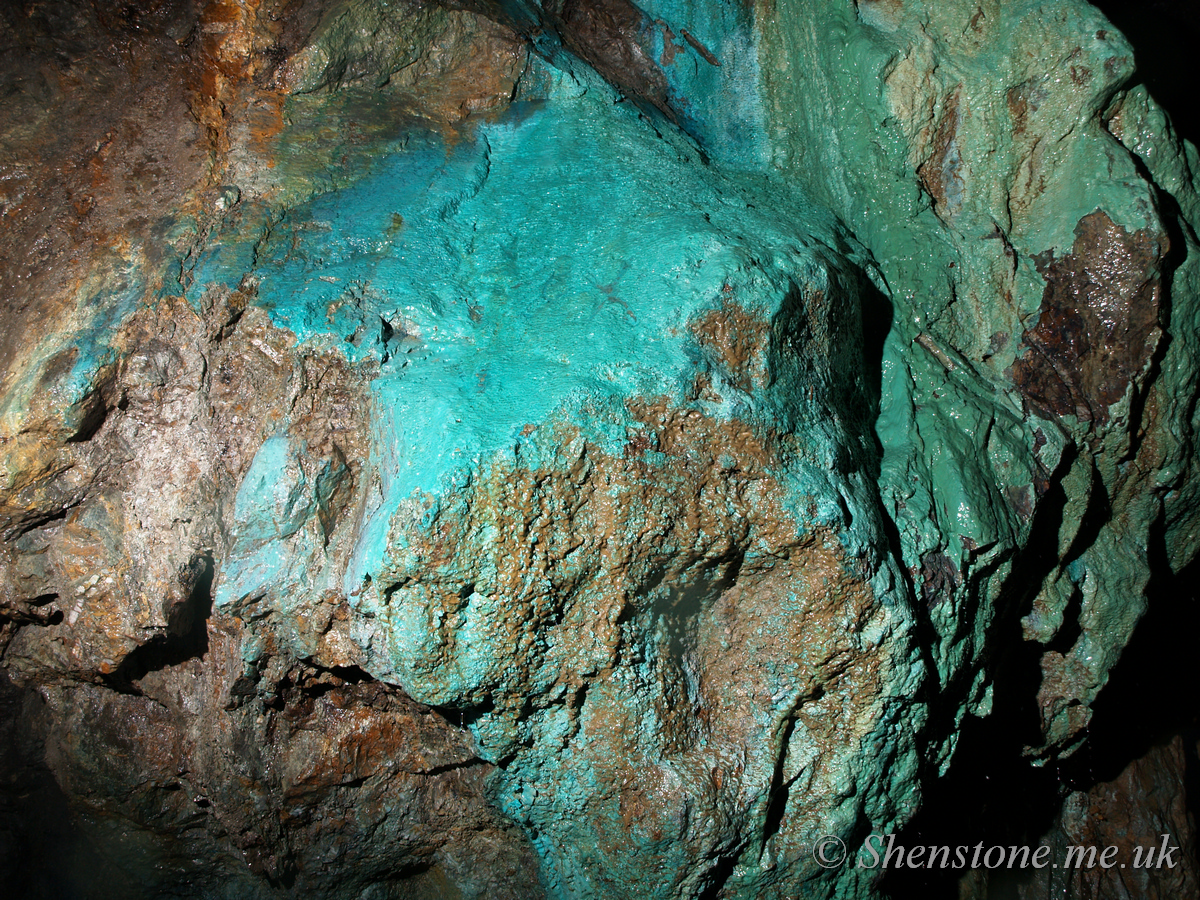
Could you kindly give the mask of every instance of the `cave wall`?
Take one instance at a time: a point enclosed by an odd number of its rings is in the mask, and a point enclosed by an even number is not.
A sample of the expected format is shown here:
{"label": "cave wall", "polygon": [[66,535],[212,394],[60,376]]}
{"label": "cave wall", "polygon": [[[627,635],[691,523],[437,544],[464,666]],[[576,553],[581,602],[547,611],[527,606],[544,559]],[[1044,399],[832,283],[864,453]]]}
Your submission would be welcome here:
{"label": "cave wall", "polygon": [[[877,896],[874,873],[816,865],[814,842],[903,828],[953,761],[964,725],[1015,703],[1034,720],[1019,742],[1029,759],[1054,766],[1084,745],[1095,706],[1161,579],[1196,557],[1197,156],[1137,78],[1130,44],[1087,3],[552,3],[165,2],[129,5],[15,4],[3,13],[4,77],[0,482],[6,863],[33,894],[92,896]],[[52,865],[40,831],[67,848],[68,865]]]}

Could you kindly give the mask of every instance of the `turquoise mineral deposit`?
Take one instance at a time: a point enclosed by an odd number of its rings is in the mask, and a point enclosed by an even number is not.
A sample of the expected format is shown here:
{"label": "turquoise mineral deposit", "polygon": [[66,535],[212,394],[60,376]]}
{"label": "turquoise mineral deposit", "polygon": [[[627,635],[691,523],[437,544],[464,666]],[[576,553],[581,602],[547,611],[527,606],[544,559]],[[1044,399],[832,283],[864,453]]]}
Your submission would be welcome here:
{"label": "turquoise mineral deposit", "polygon": [[[1195,454],[1200,317],[1200,159],[1134,77],[1130,45],[1086,2],[782,1],[771,3],[481,0],[426,7],[358,1],[332,5],[297,33],[229,18],[200,28],[207,62],[233,84],[237,28],[267,28],[274,68],[246,63],[242,85],[191,109],[208,130],[206,176],[141,242],[124,240],[80,285],[70,328],[44,337],[8,382],[0,413],[23,437],[3,450],[16,584],[41,606],[71,597],[70,621],[25,611],[53,640],[17,633],[12,658],[184,712],[239,748],[326,726],[342,736],[329,773],[279,749],[280,834],[238,836],[274,887],[307,884],[301,850],[259,850],[314,814],[308,798],[396,776],[381,747],[425,779],[473,765],[492,812],[538,862],[528,894],[560,899],[878,897],[877,873],[852,864],[865,836],[901,830],[954,759],[961,723],[991,711],[1001,660],[1019,651],[1041,671],[1028,757],[1041,763],[1068,756],[1085,739],[1092,706],[1145,610],[1153,563],[1178,571],[1200,551]],[[212,618],[185,688],[156,688],[148,657],[178,645],[212,579]],[[347,822],[374,836],[428,827],[384,787],[365,811],[338,797]],[[167,435],[186,451],[174,467],[155,456],[165,514],[153,517],[129,447]],[[403,865],[467,893],[472,878],[436,838]],[[396,727],[361,725],[361,745],[344,736],[380,711],[441,736],[437,753]],[[167,598],[102,592],[158,565]],[[156,534],[174,529],[181,559],[158,560]],[[852,862],[828,868],[813,849],[846,845]],[[61,445],[37,457],[30,435],[62,432]],[[344,842],[373,860],[389,852],[358,836]],[[76,559],[115,574],[85,582]],[[223,781],[259,785],[246,767]]]}
{"label": "turquoise mineral deposit", "polygon": [[[1119,35],[1082,41],[1078,52],[1105,80],[1063,91],[1022,81],[998,111],[984,99],[1022,40],[1046,53],[1099,21],[1084,7],[992,11],[967,23],[976,32],[950,66],[933,67],[935,37],[905,30],[916,10],[872,5],[826,9],[800,2],[778,11],[645,9],[630,70],[617,77],[583,30],[563,42],[615,82],[615,91],[559,46],[556,68],[533,56],[518,102],[447,133],[416,126],[389,142],[351,180],[223,241],[196,270],[190,295],[252,278],[256,303],[303,342],[379,364],[371,385],[369,479],[341,580],[306,572],[285,542],[317,505],[283,435],[265,441],[238,494],[233,551],[220,565],[218,606],[268,594],[286,617],[304,607],[297,584],[320,579],[349,596],[372,671],[425,703],[469,713],[482,756],[497,763],[496,802],[535,836],[547,889],[561,897],[694,896],[719,886],[731,895],[799,885],[819,875],[853,894],[856,872],[822,873],[803,848],[825,833],[853,840],[859,821],[892,828],[916,796],[924,705],[911,699],[918,684],[965,685],[959,716],[988,709],[988,633],[1006,584],[1019,580],[1042,480],[1057,470],[1104,472],[1103,431],[1085,439],[1035,415],[1007,377],[1044,293],[1037,253],[1070,253],[1075,224],[1096,209],[1134,229],[1154,228],[1130,155],[1096,123],[1129,64]],[[1092,672],[1072,688],[1091,698],[1140,612],[1137,603],[1103,608],[1095,580],[1112,563],[1104,536],[1079,556],[1069,516],[1057,537],[1069,568],[1045,588],[1048,604],[1082,590],[1091,627],[1071,653]],[[739,678],[713,686],[709,640],[730,654],[728,597],[757,591],[782,607],[753,624],[759,655],[742,663],[772,699],[736,706]],[[873,672],[839,675],[795,655],[828,627],[851,629],[846,652],[872,658]],[[1031,115],[1082,124],[1058,157],[1021,162],[1022,132]],[[1005,202],[989,185],[1007,163],[984,157],[999,116],[1017,179]],[[938,643],[919,649],[912,602],[926,605]],[[944,85],[924,114],[909,99],[923,77]],[[1072,741],[1080,720],[1049,720],[1047,741]],[[810,595],[800,570],[823,567],[828,599]],[[1101,166],[1130,173],[1091,185],[1070,173]],[[1030,194],[1019,166],[1043,166],[1044,193]],[[852,722],[853,738],[818,720],[831,713]],[[947,305],[947,277],[973,306]],[[927,751],[946,765],[954,734]],[[958,23],[956,7],[936,11],[937,28]],[[841,604],[845,625],[814,611]]]}
{"label": "turquoise mineral deposit", "polygon": [[[854,612],[868,645],[911,626],[893,592],[902,576],[878,549],[885,541],[871,479],[878,461],[869,426],[879,389],[862,357],[863,303],[886,310],[866,254],[833,218],[776,179],[710,164],[687,136],[665,137],[598,83],[585,91],[548,72],[549,95],[472,124],[452,144],[431,131],[408,132],[355,183],[295,207],[260,231],[252,254],[226,242],[196,269],[193,294],[247,278],[229,260],[254,258],[255,302],[302,341],[378,362],[371,398],[370,484],[340,587],[352,600],[374,671],[426,704],[470,710],[481,753],[504,766],[496,784],[502,807],[540,833],[548,882],[567,896],[665,895],[704,889],[721,850],[740,845],[766,814],[784,727],[800,745],[803,730],[785,724],[820,667],[795,660],[794,638],[763,621],[755,626],[775,707],[744,710],[745,722],[660,721],[645,700],[695,705],[705,674],[695,669],[703,628],[722,589],[768,577],[817,544],[827,577],[853,565],[855,584],[874,595]],[[298,614],[307,578],[290,544],[318,503],[285,435],[264,442],[237,493],[233,553],[222,562],[216,597],[219,609],[268,593],[285,616]],[[644,811],[650,836],[624,845],[603,835],[620,827],[625,799],[606,797],[612,773],[590,755],[616,740],[630,742],[626,789],[660,797]],[[749,754],[726,778],[744,795],[739,813],[718,829],[711,772],[730,754]],[[897,701],[846,683],[845,702],[864,698],[863,736],[887,727],[878,712]],[[658,807],[708,795],[694,823],[667,837]],[[798,815],[793,841],[829,821],[852,826],[861,795],[804,829]],[[780,583],[783,622],[803,616],[810,598]],[[870,739],[888,754],[913,752],[881,734]],[[597,716],[635,717],[615,736]],[[670,743],[696,739],[709,748],[673,753]],[[562,705],[585,690],[592,699],[574,711]],[[893,666],[921,671],[916,660],[898,659]],[[715,496],[688,497],[709,481]]]}

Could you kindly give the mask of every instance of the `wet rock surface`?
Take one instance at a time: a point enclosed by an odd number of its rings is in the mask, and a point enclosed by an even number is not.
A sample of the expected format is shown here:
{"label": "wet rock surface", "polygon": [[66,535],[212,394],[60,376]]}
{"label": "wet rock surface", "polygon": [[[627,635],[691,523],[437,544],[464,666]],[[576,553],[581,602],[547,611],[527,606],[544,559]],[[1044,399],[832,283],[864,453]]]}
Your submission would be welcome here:
{"label": "wet rock surface", "polygon": [[1160,336],[1160,267],[1166,248],[1153,246],[1147,232],[1128,235],[1099,210],[1079,221],[1071,254],[1061,260],[1039,258],[1047,288],[1036,324],[1020,338],[1027,349],[1012,365],[1012,378],[1024,395],[1051,417],[1070,416],[1083,421],[1107,418],[1107,409],[1124,397],[1133,378],[1148,367]]}
{"label": "wet rock surface", "polygon": [[[0,653],[0,860],[30,897],[872,897],[890,888],[868,869],[819,867],[814,843],[903,829],[955,761],[961,733],[1029,724],[1003,746],[1052,767],[1087,751],[1092,715],[1143,613],[1200,546],[1194,443],[1200,362],[1197,155],[1138,81],[1125,38],[1088,4],[836,3],[707,4],[166,1],[113,8],[83,3],[11,4],[1,16],[6,117],[0,139]],[[1145,843],[1144,829],[1190,829],[1180,790],[1188,758],[1179,739],[1072,791],[1045,833],[1073,841]],[[1193,839],[1175,881],[1122,882],[1129,896],[1184,895],[1196,885]],[[1020,887],[1123,897],[1085,879]]]}

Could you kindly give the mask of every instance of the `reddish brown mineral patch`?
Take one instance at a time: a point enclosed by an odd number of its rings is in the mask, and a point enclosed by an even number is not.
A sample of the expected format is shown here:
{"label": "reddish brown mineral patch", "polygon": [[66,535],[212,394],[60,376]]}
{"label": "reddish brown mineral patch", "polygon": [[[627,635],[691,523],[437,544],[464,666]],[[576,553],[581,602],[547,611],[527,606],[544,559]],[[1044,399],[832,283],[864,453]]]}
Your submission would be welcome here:
{"label": "reddish brown mineral patch", "polygon": [[1012,122],[1012,133],[1015,138],[1025,133],[1029,125],[1029,115],[1031,108],[1036,112],[1037,106],[1036,100],[1031,99],[1031,85],[1026,82],[1021,84],[1010,87],[1006,93],[1006,99]]}
{"label": "reddish brown mineral patch", "polygon": [[[768,560],[742,568],[737,581],[714,605],[698,634],[698,671],[702,673],[700,689],[710,722],[717,716],[726,716],[724,728],[736,731],[752,724],[729,708],[732,698],[743,697],[749,708],[766,710],[777,704],[776,693],[781,682],[795,689],[795,703],[808,696],[832,691],[849,666],[862,656],[853,634],[878,606],[870,588],[851,571],[836,540],[824,533],[812,533],[790,549],[785,558]],[[855,677],[855,690],[862,690],[865,683]],[[735,734],[727,734],[732,749],[736,744]]]}
{"label": "reddish brown mineral patch", "polygon": [[190,3],[160,2],[141,4],[3,4],[0,18],[7,49],[0,60],[0,77],[6,85],[5,114],[0,124],[0,292],[6,299],[5,327],[0,328],[0,386],[11,386],[31,363],[29,348],[46,337],[48,322],[60,322],[82,301],[83,286],[110,259],[148,239],[153,224],[176,210],[180,196],[206,175],[204,138],[189,110],[187,84],[197,71],[195,50],[163,33],[190,27]]}
{"label": "reddish brown mineral patch", "polygon": [[714,66],[720,67],[721,63],[717,57],[703,44],[693,36],[685,29],[681,29],[681,34],[687,42],[705,61]]}
{"label": "reddish brown mineral patch", "polygon": [[[836,758],[848,747],[856,746],[876,722],[875,699],[882,693],[888,674],[877,654],[863,648],[861,631],[879,612],[878,600],[831,534],[814,531],[776,555],[747,559],[736,575],[690,615],[682,659],[655,667],[653,690],[662,698],[654,707],[654,745],[645,737],[645,712],[630,702],[622,679],[593,678],[582,715],[580,749],[600,786],[587,810],[610,860],[636,853],[664,853],[670,842],[685,836],[716,845],[723,830],[746,826],[740,817],[769,790],[784,808],[791,781],[806,784],[804,805],[823,804],[824,790],[836,775]],[[790,755],[793,730],[804,762],[784,783],[774,771],[777,754]],[[694,690],[683,683],[682,668],[696,675]]]}
{"label": "reddish brown mineral patch", "polygon": [[[784,511],[783,490],[774,473],[781,466],[773,438],[740,421],[722,421],[660,399],[628,405],[641,428],[633,430],[621,456],[581,442],[574,427],[539,427],[539,441],[553,440],[565,450],[560,465],[532,470],[496,462],[473,479],[471,489],[443,499],[432,526],[407,534],[413,566],[392,576],[405,586],[405,602],[432,611],[440,664],[450,664],[468,619],[487,616],[488,642],[495,642],[497,656],[484,682],[473,688],[469,701],[524,706],[534,673],[560,666],[564,679],[613,666],[623,634],[619,623],[626,611],[640,615],[659,603],[663,615],[678,616],[694,595],[713,595],[736,573],[737,561],[747,552],[785,552],[802,538],[798,524]],[[474,594],[504,600],[500,607],[491,598],[482,610],[469,598]]]}
{"label": "reddish brown mineral patch", "polygon": [[660,64],[663,66],[673,65],[677,54],[684,49],[683,45],[675,43],[675,35],[671,28],[663,21],[657,19],[656,23],[661,29],[663,37],[663,48],[660,57]]}
{"label": "reddish brown mineral patch", "polygon": [[[508,28],[480,16],[457,12],[455,23],[440,40],[442,46],[414,67],[420,70],[412,75],[413,98],[421,112],[437,121],[453,124],[472,114],[503,108],[511,100],[526,61],[525,44]],[[453,142],[458,137],[452,131],[446,135]]]}
{"label": "reddish brown mineral patch", "polygon": [[559,13],[557,26],[565,46],[587,62],[600,74],[630,96],[646,101],[673,121],[675,117],[668,100],[668,87],[666,77],[644,47],[650,22],[638,8],[627,0],[566,0]]}
{"label": "reddish brown mineral patch", "polygon": [[1110,406],[1120,400],[1146,367],[1159,341],[1162,261],[1168,249],[1166,234],[1143,229],[1131,233],[1116,223],[1100,208],[1078,221],[1072,252],[1056,259],[1051,251],[1035,259],[1047,283],[1036,324],[1025,332],[1022,339],[1026,349],[1011,367],[1011,378],[1034,408],[1049,416],[1073,415],[1082,421],[1102,424],[1108,420]]}
{"label": "reddish brown mineral patch", "polygon": [[[476,758],[469,736],[435,712],[354,669],[324,670],[303,664],[281,667],[279,657],[263,657],[256,678],[273,699],[264,704],[249,699],[255,688],[241,687],[240,622],[217,616],[211,624],[208,655],[149,673],[132,693],[118,693],[97,685],[46,686],[44,703],[17,707],[22,729],[33,729],[47,744],[46,764],[74,801],[94,818],[120,817],[123,847],[138,846],[139,835],[161,834],[165,847],[189,847],[173,870],[157,873],[163,884],[146,895],[162,895],[175,878],[194,886],[212,878],[205,861],[233,856],[232,878],[244,871],[294,881],[297,892],[320,896],[346,890],[346,885],[405,877],[421,867],[481,865],[482,896],[511,898],[540,895],[527,879],[535,864],[530,847],[491,807],[483,794],[490,767]],[[0,700],[12,705],[12,688],[0,681]],[[429,896],[415,883],[409,896]]]}

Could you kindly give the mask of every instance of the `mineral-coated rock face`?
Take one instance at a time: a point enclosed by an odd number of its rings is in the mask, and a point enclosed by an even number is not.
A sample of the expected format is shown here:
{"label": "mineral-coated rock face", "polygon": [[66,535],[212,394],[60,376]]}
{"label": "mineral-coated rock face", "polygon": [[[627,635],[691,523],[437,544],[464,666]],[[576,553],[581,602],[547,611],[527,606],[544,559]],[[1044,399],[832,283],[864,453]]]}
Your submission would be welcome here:
{"label": "mineral-coated rock face", "polygon": [[[1086,3],[783,2],[754,6],[598,3],[312,3],[153,3],[112,18],[72,5],[6,14],[7,38],[32,62],[15,74],[5,148],[0,617],[3,626],[6,861],[33,893],[114,896],[88,878],[98,865],[133,896],[873,897],[872,870],[819,866],[812,848],[826,834],[849,844],[904,825],[953,756],[959,722],[990,710],[1000,662],[1027,641],[1041,647],[1034,756],[1050,760],[1079,746],[1095,699],[1142,613],[1153,566],[1180,568],[1196,555],[1197,196],[1196,155],[1132,76],[1129,45]],[[53,869],[33,835],[50,826],[73,863]],[[141,106],[102,99],[115,87],[148,94]],[[23,812],[22,793],[62,814]]]}
{"label": "mineral-coated rock face", "polygon": [[[1189,460],[1194,423],[1197,273],[1195,247],[1195,148],[1174,140],[1169,125],[1140,88],[1128,88],[1132,51],[1096,12],[1083,4],[967,6],[865,3],[778,17],[770,73],[789,73],[800,58],[816,76],[803,90],[821,102],[800,102],[798,80],[769,76],[783,164],[797,172],[829,171],[830,179],[801,178],[833,207],[871,249],[892,289],[897,312],[884,357],[895,361],[878,430],[884,445],[882,489],[910,564],[944,555],[946,577],[919,575],[950,588],[930,616],[939,638],[933,660],[948,687],[988,654],[993,617],[1034,591],[1033,609],[1022,619],[1025,637],[1047,645],[1040,705],[1047,751],[1079,740],[1093,699],[1141,613],[1151,558],[1178,566],[1196,554]],[[1058,560],[1015,554],[1034,523]],[[831,16],[837,39],[814,27]],[[848,131],[836,128],[847,108],[855,110]],[[1013,413],[1025,434],[1011,444]],[[847,161],[860,150],[872,164]],[[832,130],[842,141],[819,140]]]}
{"label": "mineral-coated rock face", "polygon": [[[833,820],[850,829],[866,803],[890,803],[883,783],[858,792],[845,782],[864,741],[896,761],[895,778],[912,778],[912,739],[880,733],[903,706],[910,735],[924,713],[904,695],[916,685],[909,615],[888,591],[901,577],[891,564],[871,479],[878,460],[869,429],[879,387],[864,359],[862,311],[875,293],[844,231],[799,200],[700,168],[694,149],[665,142],[632,114],[552,86],[551,99],[482,123],[453,142],[414,128],[356,184],[295,207],[265,236],[247,212],[240,226],[257,244],[251,254],[232,236],[194,267],[191,289],[203,304],[216,283],[255,284],[255,300],[298,336],[377,363],[368,404],[372,443],[356,476],[337,441],[324,451],[287,433],[270,436],[257,450],[234,500],[228,552],[215,585],[216,609],[244,617],[269,617],[291,632],[317,592],[347,597],[357,664],[421,702],[470,715],[480,754],[505,769],[494,781],[500,808],[539,835],[550,890],[576,895],[699,894],[722,877],[718,864],[751,848],[753,881],[765,852],[802,872],[815,865],[799,850]],[[788,804],[789,787],[800,778],[827,801]],[[245,272],[230,263],[261,260]]]}

